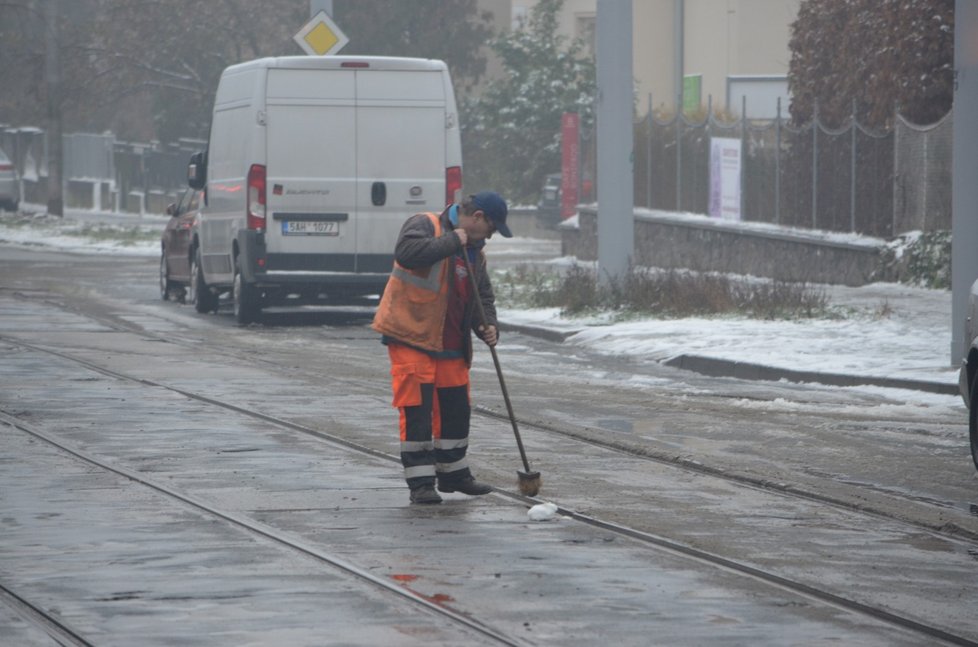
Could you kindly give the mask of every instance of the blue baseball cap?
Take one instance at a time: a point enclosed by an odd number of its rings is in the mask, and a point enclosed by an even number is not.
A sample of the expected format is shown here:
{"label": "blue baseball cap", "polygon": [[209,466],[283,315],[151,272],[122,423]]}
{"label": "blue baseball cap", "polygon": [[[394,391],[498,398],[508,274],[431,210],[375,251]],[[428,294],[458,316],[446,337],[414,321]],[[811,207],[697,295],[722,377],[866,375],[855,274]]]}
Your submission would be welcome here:
{"label": "blue baseball cap", "polygon": [[483,191],[471,196],[471,201],[473,205],[491,219],[496,230],[504,237],[512,237],[512,233],[506,224],[506,220],[508,209],[506,202],[498,193],[491,191]]}

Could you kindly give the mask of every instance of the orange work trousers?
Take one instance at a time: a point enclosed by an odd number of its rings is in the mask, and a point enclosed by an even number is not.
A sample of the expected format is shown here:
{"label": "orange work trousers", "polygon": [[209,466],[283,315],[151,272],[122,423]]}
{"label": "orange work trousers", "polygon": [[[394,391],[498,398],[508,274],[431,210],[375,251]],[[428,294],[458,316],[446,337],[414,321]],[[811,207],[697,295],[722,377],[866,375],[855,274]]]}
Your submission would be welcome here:
{"label": "orange work trousers", "polygon": [[466,459],[471,413],[469,394],[469,369],[463,358],[440,359],[418,350],[402,345],[392,343],[387,346],[390,359],[393,391],[393,406],[400,410],[400,453],[406,481],[411,488],[434,483],[436,478],[442,482],[453,482],[471,476]]}

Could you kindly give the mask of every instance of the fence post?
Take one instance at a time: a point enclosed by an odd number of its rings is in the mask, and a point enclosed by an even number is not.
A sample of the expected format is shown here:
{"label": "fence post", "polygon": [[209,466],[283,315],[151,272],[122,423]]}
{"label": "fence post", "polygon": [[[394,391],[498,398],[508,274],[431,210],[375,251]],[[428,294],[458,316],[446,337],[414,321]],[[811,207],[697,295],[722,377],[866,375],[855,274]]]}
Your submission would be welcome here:
{"label": "fence post", "polygon": [[817,229],[817,200],[818,178],[818,141],[817,134],[819,125],[818,116],[818,103],[816,99],[814,103],[812,126],[813,133],[812,182],[812,229]]}
{"label": "fence post", "polygon": [[780,225],[780,184],[781,180],[780,173],[780,167],[782,143],[781,140],[782,136],[781,131],[781,97],[777,97],[776,134],[775,178],[775,224]]}
{"label": "fence post", "polygon": [[682,93],[677,97],[676,124],[676,185],[676,212],[681,211],[682,172],[681,168],[682,160],[682,146],[681,142],[682,128]]}
{"label": "fence post", "polygon": [[741,151],[739,187],[739,203],[740,219],[744,221],[746,212],[745,207],[746,179],[747,173],[745,172],[746,168],[747,134],[747,117],[746,104],[747,98],[745,93],[742,97],[741,124]]}
{"label": "fence post", "polygon": [[851,185],[850,208],[850,231],[855,233],[856,229],[855,222],[856,196],[856,169],[857,165],[856,161],[857,131],[856,99],[853,96],[852,103],[852,107],[851,128],[852,132],[851,139]]}
{"label": "fence post", "polygon": [[652,94],[648,93],[648,112],[647,116],[648,122],[647,139],[646,180],[647,178],[646,191],[646,201],[648,209],[652,209],[652,135],[654,123],[652,109]]}
{"label": "fence post", "polygon": [[892,197],[892,208],[890,237],[894,238],[897,226],[897,210],[899,190],[900,175],[899,158],[899,129],[898,124],[899,118],[899,105],[897,102],[894,107],[893,132],[893,152]]}

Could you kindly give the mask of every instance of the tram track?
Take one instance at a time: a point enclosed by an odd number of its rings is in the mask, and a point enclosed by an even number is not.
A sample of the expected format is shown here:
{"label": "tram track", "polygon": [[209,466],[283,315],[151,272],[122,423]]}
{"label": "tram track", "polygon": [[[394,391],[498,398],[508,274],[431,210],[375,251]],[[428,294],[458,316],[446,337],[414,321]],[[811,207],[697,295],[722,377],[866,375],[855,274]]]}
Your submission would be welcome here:
{"label": "tram track", "polygon": [[[349,561],[325,551],[321,548],[287,535],[275,528],[233,512],[219,509],[203,500],[161,483],[138,472],[104,460],[65,441],[10,413],[0,410],[0,421],[54,447],[86,463],[125,478],[213,517],[227,522],[236,527],[345,573],[349,576],[407,600],[413,604],[424,608],[442,618],[473,631],[500,644],[516,647],[525,643],[495,630],[473,618],[456,611],[441,603],[432,601],[399,583],[381,578]],[[35,606],[29,606],[35,615],[73,636],[77,634],[60,624],[53,615]],[[76,636],[82,645],[91,645],[80,636]],[[13,596],[10,592],[0,586],[0,592]],[[17,597],[21,604],[28,604]]]}
{"label": "tram track", "polygon": [[[950,644],[978,646],[978,642],[936,626],[788,577],[662,536],[609,521],[560,506],[560,514],[592,527],[626,538],[652,549],[663,551],[731,572],[810,599]],[[344,449],[399,464],[399,457],[311,427],[216,398],[152,380],[130,375],[64,352],[25,342],[2,335],[0,340],[69,361],[111,378],[148,387],[164,389],[202,403],[328,442]],[[358,567],[340,559],[333,560],[319,549],[278,536],[275,529],[233,513],[226,513],[211,507],[206,503],[155,483],[144,476],[125,468],[105,464],[96,457],[76,449],[9,412],[0,411],[0,417],[5,423],[59,447],[81,459],[109,470],[220,517],[234,524],[278,542],[284,543],[301,552],[355,575]],[[532,505],[535,501],[514,491],[497,490],[498,495],[521,505]],[[402,587],[371,576],[375,583],[412,599],[419,597],[406,592]],[[485,628],[476,622],[476,629],[503,644],[521,644]],[[472,621],[470,616],[455,613],[454,622]],[[441,605],[434,605],[437,612],[445,611]],[[483,415],[497,415],[483,410]]]}
{"label": "tram track", "polygon": [[[522,416],[517,412],[516,418],[520,427],[568,439],[639,460],[644,460],[692,474],[707,476],[737,485],[776,495],[818,503],[871,518],[891,521],[916,527],[921,530],[951,539],[978,543],[978,530],[966,527],[951,521],[933,521],[897,514],[882,506],[876,505],[871,497],[859,497],[857,502],[815,490],[798,481],[764,476],[717,466],[673,452],[647,445],[642,446],[595,433],[591,429]],[[115,331],[137,334],[148,340],[177,345],[192,350],[198,350],[202,341],[176,336],[159,336],[124,318],[100,312],[92,312],[74,305],[39,297],[48,305],[69,310]],[[277,361],[275,355],[269,354],[260,358],[263,365],[273,367],[294,377],[304,377],[313,382],[321,377],[309,370]],[[385,396],[388,391],[374,380],[361,379],[345,374],[330,375],[331,380]],[[255,357],[236,348],[208,344],[208,350],[226,358],[247,363],[255,363]],[[941,510],[939,504],[923,502],[918,498],[896,491],[879,492],[891,500],[900,500],[909,504]],[[509,422],[507,413],[500,408],[474,405],[472,415]],[[369,453],[375,450],[334,435],[325,434],[327,440],[340,444],[352,443],[355,449]],[[202,397],[167,385],[152,383],[196,399]],[[306,427],[298,430],[315,435],[319,432]],[[12,337],[0,335],[12,343],[23,343]],[[266,414],[251,410],[249,414],[259,418]],[[31,300],[39,298],[20,294],[20,298]],[[73,361],[86,362],[77,358],[64,356]],[[121,379],[134,379],[128,376],[115,376]],[[36,350],[48,350],[38,346]],[[99,369],[92,363],[90,368]]]}
{"label": "tram track", "polygon": [[95,647],[94,643],[90,642],[77,630],[53,613],[34,603],[2,583],[0,583],[0,603],[5,605],[19,615],[32,626],[47,634],[59,644],[68,647]]}

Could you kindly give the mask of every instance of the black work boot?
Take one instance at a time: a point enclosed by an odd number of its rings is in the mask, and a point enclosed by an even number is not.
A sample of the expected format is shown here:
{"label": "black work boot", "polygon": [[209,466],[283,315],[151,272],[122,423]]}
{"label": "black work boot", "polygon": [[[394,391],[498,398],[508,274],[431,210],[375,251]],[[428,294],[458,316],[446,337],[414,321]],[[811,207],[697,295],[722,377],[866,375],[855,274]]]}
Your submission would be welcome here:
{"label": "black work boot", "polygon": [[490,493],[493,489],[490,485],[476,481],[473,476],[468,476],[461,479],[448,481],[439,481],[438,490],[445,493],[459,492],[473,496],[484,495]]}
{"label": "black work boot", "polygon": [[442,499],[436,491],[432,484],[426,484],[410,489],[410,501],[414,504],[438,504],[442,503]]}

